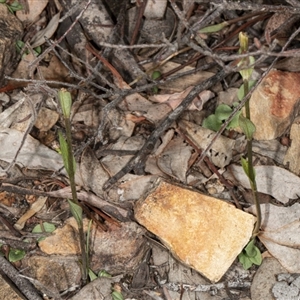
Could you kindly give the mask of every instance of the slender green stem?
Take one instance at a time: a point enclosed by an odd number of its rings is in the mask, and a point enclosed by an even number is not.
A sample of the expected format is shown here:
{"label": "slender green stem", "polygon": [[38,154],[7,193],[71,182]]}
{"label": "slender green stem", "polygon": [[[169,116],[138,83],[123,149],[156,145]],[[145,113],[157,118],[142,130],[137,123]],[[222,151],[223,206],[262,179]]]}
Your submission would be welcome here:
{"label": "slender green stem", "polygon": [[[259,201],[257,193],[257,188],[253,164],[252,149],[252,137],[249,139],[247,139],[247,154],[248,170],[248,174],[251,187],[252,193],[256,208],[257,216],[257,221],[254,228],[252,236],[252,238],[255,238],[259,232],[261,224],[261,210]],[[245,104],[245,108],[246,116],[247,119],[251,120],[250,107],[250,100],[248,99]],[[248,80],[244,80],[244,95],[248,95],[247,94],[249,90],[249,84]]]}
{"label": "slender green stem", "polygon": [[[68,155],[69,174],[69,177],[71,189],[73,201],[75,204],[80,205],[77,196],[76,186],[75,179],[75,169],[73,161],[72,145],[71,132],[71,123],[69,118],[65,118],[66,139],[67,143]],[[85,237],[83,227],[83,220],[81,219],[78,223],[79,236],[81,252],[82,262],[82,278],[83,284],[85,284],[87,280],[87,258],[85,246]]]}

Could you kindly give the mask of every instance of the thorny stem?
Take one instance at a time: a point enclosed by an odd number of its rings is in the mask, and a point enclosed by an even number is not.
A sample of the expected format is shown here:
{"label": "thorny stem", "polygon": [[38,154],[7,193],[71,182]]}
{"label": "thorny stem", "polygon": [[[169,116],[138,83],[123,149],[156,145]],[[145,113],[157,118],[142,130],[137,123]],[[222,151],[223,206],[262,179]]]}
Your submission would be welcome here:
{"label": "thorny stem", "polygon": [[[253,139],[252,137],[249,139],[247,139],[247,154],[248,170],[248,174],[251,188],[253,197],[255,203],[257,215],[257,221],[254,228],[252,236],[252,238],[255,238],[259,232],[261,224],[261,210],[259,201],[257,193],[257,188],[253,164],[252,149],[252,143]],[[250,99],[248,99],[245,103],[245,110],[246,118],[251,121],[250,106]],[[248,80],[244,80],[244,94],[247,95],[249,91],[249,82]]]}
{"label": "thorny stem", "polygon": [[[68,155],[69,174],[70,185],[71,189],[73,202],[79,206],[80,206],[77,196],[76,186],[75,179],[75,173],[73,159],[72,146],[71,148],[72,143],[71,136],[71,124],[70,119],[65,117],[64,120],[65,120],[66,138],[67,143]],[[80,244],[82,261],[82,278],[83,284],[85,284],[87,280],[87,257],[85,245],[85,239],[83,227],[83,221],[81,218],[79,222],[77,222],[78,226]]]}

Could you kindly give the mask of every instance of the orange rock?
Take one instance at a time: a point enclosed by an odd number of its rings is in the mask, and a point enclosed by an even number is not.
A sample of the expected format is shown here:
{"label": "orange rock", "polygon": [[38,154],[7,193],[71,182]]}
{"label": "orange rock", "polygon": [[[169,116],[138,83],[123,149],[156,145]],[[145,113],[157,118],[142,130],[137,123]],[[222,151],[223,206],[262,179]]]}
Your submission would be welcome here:
{"label": "orange rock", "polygon": [[250,102],[251,119],[256,127],[256,131],[253,137],[258,140],[269,140],[274,139],[282,135],[291,124],[296,116],[299,105],[300,91],[300,73],[286,72],[273,69],[270,72],[254,92],[251,97]]}
{"label": "orange rock", "polygon": [[136,220],[150,231],[158,236],[165,245],[171,250],[172,254],[185,264],[193,268],[209,279],[213,282],[220,280],[240,252],[250,239],[255,221],[255,217],[242,211],[237,209],[232,205],[218,199],[203,195],[197,192],[161,181],[160,180],[154,191],[147,196],[145,200],[142,199],[137,202],[135,209],[135,216]]}

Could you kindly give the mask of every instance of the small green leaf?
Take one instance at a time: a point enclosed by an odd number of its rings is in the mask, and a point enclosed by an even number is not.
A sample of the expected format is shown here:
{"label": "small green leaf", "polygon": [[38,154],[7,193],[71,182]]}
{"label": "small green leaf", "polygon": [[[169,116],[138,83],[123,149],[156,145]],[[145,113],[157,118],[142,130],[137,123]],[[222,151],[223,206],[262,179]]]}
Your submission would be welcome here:
{"label": "small green leaf", "polygon": [[23,8],[21,4],[16,0],[11,4],[9,5],[11,9],[15,12],[15,11],[22,10]]}
{"label": "small green leaf", "polygon": [[[159,71],[154,71],[151,76],[152,79],[155,80],[161,77],[161,72]],[[157,94],[158,92],[158,88],[156,85],[152,90],[153,94]]]}
{"label": "small green leaf", "polygon": [[[53,224],[46,222],[41,223],[43,224],[43,229],[40,223],[33,228],[32,233],[41,233],[45,232],[49,233],[53,232],[56,228]],[[43,230],[44,227],[44,232]]]}
{"label": "small green leaf", "polygon": [[[253,66],[255,62],[255,58],[253,56],[249,56],[249,57],[242,59],[238,64],[238,66],[243,68],[243,69],[239,71],[243,79],[243,80],[247,80],[249,81],[253,72],[254,68],[254,66]],[[248,68],[247,67],[251,65],[252,67]]]}
{"label": "small green leaf", "polygon": [[16,44],[17,50],[18,52],[22,52],[21,51],[25,45],[25,43],[23,41],[19,40],[17,40]]}
{"label": "small green leaf", "polygon": [[247,270],[248,269],[254,264],[256,265],[260,265],[262,261],[262,256],[260,251],[258,247],[254,245],[255,241],[254,239],[250,241],[239,255],[238,257],[240,262],[243,266],[243,268]]}
{"label": "small green leaf", "polygon": [[90,281],[92,281],[98,278],[96,274],[90,269],[88,271],[88,276],[89,274]]}
{"label": "small green leaf", "polygon": [[64,166],[68,174],[69,174],[69,170],[68,153],[68,145],[65,139],[60,131],[58,132],[59,136],[59,140],[60,148],[64,164]]}
{"label": "small green leaf", "polygon": [[[242,84],[239,89],[238,92],[238,99],[241,101],[246,95],[244,93],[244,84]],[[250,89],[255,85],[256,81],[254,80],[250,80],[249,82],[248,80],[249,89]]]}
{"label": "small green leaf", "polygon": [[215,114],[212,114],[203,120],[202,126],[205,128],[207,128],[214,131],[218,131],[221,127],[223,123],[217,118]]}
{"label": "small green leaf", "polygon": [[113,276],[110,274],[105,270],[100,270],[98,274],[98,277],[105,277],[109,278]]}
{"label": "small green leaf", "polygon": [[262,257],[261,253],[257,247],[256,248],[256,255],[254,257],[250,257],[251,262],[256,265],[261,265],[262,261]]}
{"label": "small green leaf", "polygon": [[72,98],[70,92],[69,93],[66,89],[62,88],[58,93],[58,96],[62,110],[64,118],[70,118],[71,109],[72,103]]}
{"label": "small green leaf", "polygon": [[40,53],[41,55],[42,50],[41,46],[37,46],[39,47],[36,47],[33,49],[37,57]]}
{"label": "small green leaf", "polygon": [[239,117],[242,112],[240,110],[239,113],[238,111],[229,123],[227,127],[226,128],[230,130],[231,129],[233,129],[239,127]]}
{"label": "small green leaf", "polygon": [[5,3],[7,1],[5,0],[0,0],[0,3]]}
{"label": "small green leaf", "polygon": [[158,79],[161,75],[161,72],[159,71],[154,71],[152,74],[151,78],[154,80]]}
{"label": "small green leaf", "polygon": [[217,32],[221,30],[227,26],[228,26],[228,22],[223,22],[215,25],[209,26],[208,26],[199,30],[198,32],[201,33],[212,33]]}
{"label": "small green leaf", "polygon": [[157,94],[159,89],[158,88],[157,86],[154,86],[152,89],[153,94]]}
{"label": "small green leaf", "polygon": [[89,250],[90,240],[91,228],[93,220],[91,219],[88,224],[88,226],[87,235],[85,249],[86,247],[86,253],[89,253],[90,249]]}
{"label": "small green leaf", "polygon": [[239,254],[238,258],[240,263],[242,264],[244,269],[246,270],[250,268],[253,264],[250,260],[248,256],[243,253]]}
{"label": "small green leaf", "polygon": [[68,199],[68,201],[70,208],[72,214],[76,220],[78,224],[82,221],[82,207],[78,205],[72,201]]}
{"label": "small green leaf", "polygon": [[257,253],[256,248],[257,248],[254,243],[255,243],[255,241],[253,238],[246,246],[244,249],[246,253],[249,257],[255,257]]}
{"label": "small green leaf", "polygon": [[113,291],[111,295],[112,295],[112,299],[115,300],[124,300],[124,299],[123,295],[119,292],[117,291]]}
{"label": "small green leaf", "polygon": [[232,112],[232,108],[229,106],[225,104],[220,104],[216,109],[215,114],[218,120],[222,121],[227,120],[229,116],[230,116]]}
{"label": "small green leaf", "polygon": [[246,159],[242,157],[241,158],[241,163],[245,174],[249,177],[249,167],[247,159]]}
{"label": "small green leaf", "polygon": [[9,257],[8,258],[10,262],[15,262],[21,260],[23,257],[24,259],[25,254],[26,254],[24,250],[16,249],[11,248],[9,253]]}
{"label": "small green leaf", "polygon": [[239,125],[243,132],[246,136],[247,139],[250,140],[253,138],[253,134],[255,133],[256,129],[256,128],[253,122],[247,118],[246,118],[241,114],[240,113],[239,120]]}

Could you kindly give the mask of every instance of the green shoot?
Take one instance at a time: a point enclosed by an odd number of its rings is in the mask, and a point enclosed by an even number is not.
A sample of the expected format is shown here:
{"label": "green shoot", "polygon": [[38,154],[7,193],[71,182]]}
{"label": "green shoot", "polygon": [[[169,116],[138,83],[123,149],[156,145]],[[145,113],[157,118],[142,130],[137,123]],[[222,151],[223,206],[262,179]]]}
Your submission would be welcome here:
{"label": "green shoot", "polygon": [[[251,122],[250,105],[249,98],[245,104],[245,118],[241,114],[239,120],[240,126],[245,134],[247,138],[247,160],[243,162],[243,166],[244,170],[247,170],[246,174],[248,176],[256,208],[257,214],[257,221],[253,233],[252,239],[258,235],[260,229],[261,221],[261,212],[260,205],[257,193],[257,189],[255,177],[255,173],[253,165],[252,156],[252,145],[253,135],[255,131],[255,125]],[[253,71],[253,67],[247,69],[247,66],[254,64],[254,58],[250,56],[242,59],[238,65],[246,68],[240,71],[240,73],[243,79],[244,95],[246,95],[250,89],[249,84],[250,78]],[[240,53],[246,53],[248,50],[248,39],[247,35],[241,32],[239,36],[240,42]]]}
{"label": "green shoot", "polygon": [[[262,261],[261,253],[258,248],[254,245],[255,239],[259,232],[261,223],[261,212],[260,205],[257,193],[257,187],[255,177],[255,171],[253,165],[252,151],[252,147],[253,135],[256,129],[255,126],[251,120],[250,103],[248,98],[245,104],[245,117],[242,115],[240,115],[239,120],[239,124],[247,139],[247,159],[242,158],[242,165],[243,169],[249,180],[252,192],[253,198],[255,203],[257,214],[257,220],[253,231],[251,240],[250,241],[239,256],[239,260],[243,265],[243,267],[247,269],[252,266],[252,264],[260,265]],[[249,92],[250,86],[249,82],[253,71],[253,67],[247,68],[248,66],[253,65],[254,61],[254,57],[251,56],[244,58],[239,62],[238,66],[245,68],[239,72],[243,78],[243,82],[244,96]],[[239,36],[240,42],[240,46],[239,53],[246,53],[248,50],[248,38],[246,34],[240,32]]]}
{"label": "green shoot", "polygon": [[119,292],[117,289],[114,289],[111,295],[113,300],[124,300],[124,298],[120,290]]}
{"label": "green shoot", "polygon": [[80,243],[81,254],[82,262],[82,280],[84,284],[86,283],[88,271],[87,257],[85,243],[85,239],[83,227],[82,209],[79,203],[77,196],[76,186],[75,179],[75,159],[72,151],[71,128],[71,123],[70,118],[72,102],[71,95],[69,92],[62,88],[58,93],[59,100],[62,110],[65,123],[66,140],[60,132],[59,139],[64,165],[69,177],[73,200],[68,200],[70,208],[72,214],[76,220],[78,226]]}
{"label": "green shoot", "polygon": [[208,26],[197,31],[200,33],[214,33],[219,31],[223,29],[224,28],[230,24],[227,22],[223,22],[221,23],[215,25],[209,26]]}
{"label": "green shoot", "polygon": [[[154,71],[151,76],[152,79],[155,80],[161,77],[161,72],[159,71]],[[153,93],[156,94],[158,93],[158,87],[156,86],[154,87],[153,88]]]}
{"label": "green shoot", "polygon": [[[252,149],[252,145],[253,135],[256,129],[251,119],[249,99],[245,102],[245,117],[240,111],[232,120],[226,128],[229,129],[240,127],[247,139],[247,158],[242,158],[241,162],[243,169],[249,180],[257,213],[257,221],[254,228],[252,236],[250,241],[239,256],[239,259],[245,268],[249,268],[254,264],[261,264],[261,254],[258,248],[254,245],[255,239],[259,232],[261,224],[261,212],[260,205],[257,193],[257,189],[255,177],[255,171],[253,166]],[[250,56],[240,60],[237,66],[241,67],[240,73],[243,79],[243,83],[238,92],[238,99],[241,100],[247,95],[250,89],[255,83],[251,78],[253,71],[253,65],[255,61],[254,57]],[[222,126],[224,121],[227,120],[233,109],[227,105],[221,104],[216,109],[215,114],[213,114],[204,119],[202,126],[211,130],[218,131]],[[247,35],[241,32],[239,36],[240,42],[240,46],[239,53],[247,53],[248,49],[248,39]]]}

